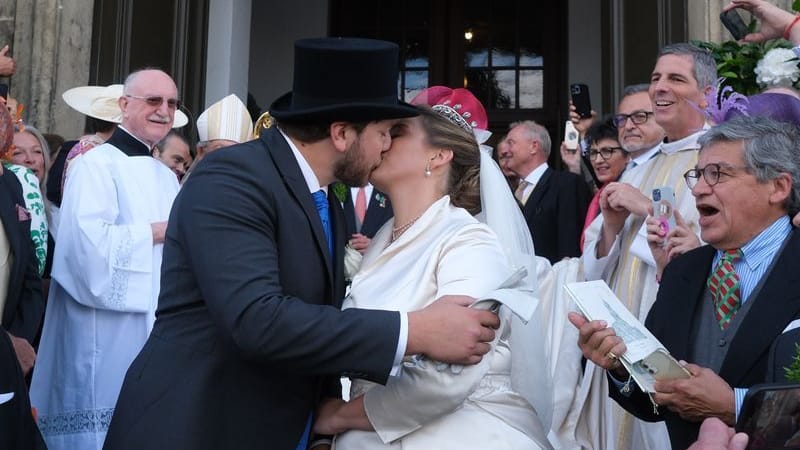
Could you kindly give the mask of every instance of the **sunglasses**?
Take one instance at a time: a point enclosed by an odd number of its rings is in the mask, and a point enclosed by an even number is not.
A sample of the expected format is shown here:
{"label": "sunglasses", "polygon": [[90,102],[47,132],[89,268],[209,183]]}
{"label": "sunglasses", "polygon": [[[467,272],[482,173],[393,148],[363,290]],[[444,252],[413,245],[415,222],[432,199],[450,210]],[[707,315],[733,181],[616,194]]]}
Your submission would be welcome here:
{"label": "sunglasses", "polygon": [[148,106],[155,107],[159,107],[166,101],[168,108],[172,110],[178,109],[182,106],[180,100],[174,98],[170,98],[166,99],[161,96],[138,96],[129,94],[125,94],[126,97],[142,100],[146,102]]}

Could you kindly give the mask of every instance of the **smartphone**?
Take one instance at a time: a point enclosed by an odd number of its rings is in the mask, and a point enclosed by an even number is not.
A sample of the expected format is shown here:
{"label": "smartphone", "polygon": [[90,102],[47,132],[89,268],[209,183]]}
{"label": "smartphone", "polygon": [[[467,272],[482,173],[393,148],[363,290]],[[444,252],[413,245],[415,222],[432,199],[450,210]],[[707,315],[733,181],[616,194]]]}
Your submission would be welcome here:
{"label": "smartphone", "polygon": [[577,150],[579,145],[579,134],[573,123],[569,120],[567,120],[565,126],[564,139],[567,149],[573,150]]}
{"label": "smartphone", "polygon": [[737,432],[746,432],[749,437],[747,450],[787,449],[795,449],[800,448],[800,384],[794,383],[777,383],[773,384],[762,384],[750,387],[745,397],[735,428]]}
{"label": "smartphone", "polygon": [[653,215],[659,222],[661,228],[664,232],[665,236],[673,229],[677,226],[674,217],[675,194],[671,187],[667,186],[653,189],[652,194]]}
{"label": "smartphone", "polygon": [[720,14],[720,19],[722,23],[736,41],[741,40],[744,36],[748,34],[748,28],[744,21],[736,9],[734,8]]}
{"label": "smartphone", "polygon": [[591,117],[591,105],[588,86],[586,84],[578,83],[570,84],[570,90],[572,102],[576,109],[576,111],[581,118],[586,118]]}

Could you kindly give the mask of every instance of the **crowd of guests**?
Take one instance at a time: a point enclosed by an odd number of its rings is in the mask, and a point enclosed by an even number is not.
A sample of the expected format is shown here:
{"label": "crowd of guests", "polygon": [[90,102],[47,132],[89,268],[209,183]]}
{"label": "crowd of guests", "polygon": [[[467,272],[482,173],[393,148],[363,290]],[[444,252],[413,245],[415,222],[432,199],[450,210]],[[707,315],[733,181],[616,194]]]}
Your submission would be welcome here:
{"label": "crowd of guests", "polygon": [[[614,113],[605,117],[569,115],[582,139],[577,150],[561,144],[564,171],[548,166],[552,141],[547,129],[532,121],[515,122],[497,142],[494,163],[484,149],[489,121],[483,106],[466,89],[428,88],[408,105],[395,99],[397,47],[380,41],[320,39],[296,43],[294,90],[272,103],[270,129],[255,126],[244,104],[234,94],[217,101],[189,125],[173,78],[156,68],[132,72],[121,85],[78,87],[63,93],[65,103],[87,117],[88,133],[52,151],[47,137],[23,119],[20,103],[5,93],[0,110],[0,308],[4,333],[0,333],[0,448],[249,448],[254,443],[277,448],[373,448],[486,448],[502,440],[508,448],[706,449],[743,448],[744,436],[732,434],[748,388],[760,383],[784,381],[800,338],[800,314],[793,289],[800,211],[800,95],[790,90],[766,91],[744,100],[742,107],[724,109],[715,61],[708,52],[688,43],[669,44],[659,51],[649,82],[625,87]],[[601,279],[687,370],[689,378],[657,381],[654,393],[640,390],[620,360],[628,348],[609,324],[584,318],[563,295],[564,283]],[[800,28],[794,15],[761,0],[734,0],[727,8],[744,8],[761,22],[748,40],[789,39],[800,57]],[[658,189],[674,193],[672,226],[654,216],[652,193]],[[0,75],[12,76],[16,67],[5,46],[0,52]],[[195,126],[200,140],[194,146],[178,129]],[[351,377],[353,385],[341,391],[338,375]],[[327,80],[315,75],[336,66]],[[359,76],[351,67],[374,68]],[[493,301],[469,308],[477,298]]]}

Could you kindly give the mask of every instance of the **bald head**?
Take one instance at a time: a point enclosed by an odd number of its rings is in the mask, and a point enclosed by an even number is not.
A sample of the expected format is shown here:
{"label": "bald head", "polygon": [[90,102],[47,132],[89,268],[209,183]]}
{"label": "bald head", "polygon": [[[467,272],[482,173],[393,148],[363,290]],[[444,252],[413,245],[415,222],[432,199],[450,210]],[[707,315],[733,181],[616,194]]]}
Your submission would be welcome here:
{"label": "bald head", "polygon": [[152,146],[166,136],[172,128],[178,97],[176,84],[169,75],[162,71],[154,69],[146,69],[131,73],[126,79],[123,90],[124,94],[119,101],[120,107],[123,113],[122,126],[137,138]]}

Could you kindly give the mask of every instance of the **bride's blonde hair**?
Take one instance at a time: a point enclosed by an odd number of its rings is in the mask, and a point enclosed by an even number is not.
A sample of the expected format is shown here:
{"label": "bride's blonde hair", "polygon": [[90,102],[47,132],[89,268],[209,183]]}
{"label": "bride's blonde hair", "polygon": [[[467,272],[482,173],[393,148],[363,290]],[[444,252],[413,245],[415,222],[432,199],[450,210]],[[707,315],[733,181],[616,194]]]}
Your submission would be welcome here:
{"label": "bride's blonde hair", "polygon": [[426,107],[420,107],[421,112],[420,116],[422,125],[427,137],[428,144],[434,147],[449,149],[454,154],[450,163],[447,192],[450,196],[452,204],[465,209],[474,215],[481,211],[479,174],[480,170],[480,151],[475,136],[440,114]]}

